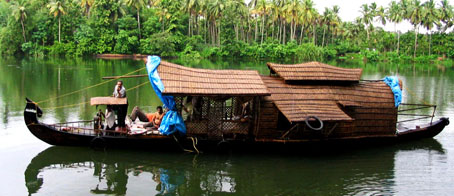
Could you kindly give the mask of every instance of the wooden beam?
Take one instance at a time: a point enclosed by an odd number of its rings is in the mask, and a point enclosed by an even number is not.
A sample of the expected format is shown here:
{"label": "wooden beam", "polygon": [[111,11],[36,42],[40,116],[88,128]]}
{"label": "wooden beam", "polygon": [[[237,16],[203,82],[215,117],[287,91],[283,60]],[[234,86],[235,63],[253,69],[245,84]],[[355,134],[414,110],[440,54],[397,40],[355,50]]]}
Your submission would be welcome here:
{"label": "wooden beam", "polygon": [[138,74],[140,75],[135,75],[119,76],[110,76],[102,77],[102,79],[112,79],[127,78],[131,78],[144,77],[148,77],[148,74]]}

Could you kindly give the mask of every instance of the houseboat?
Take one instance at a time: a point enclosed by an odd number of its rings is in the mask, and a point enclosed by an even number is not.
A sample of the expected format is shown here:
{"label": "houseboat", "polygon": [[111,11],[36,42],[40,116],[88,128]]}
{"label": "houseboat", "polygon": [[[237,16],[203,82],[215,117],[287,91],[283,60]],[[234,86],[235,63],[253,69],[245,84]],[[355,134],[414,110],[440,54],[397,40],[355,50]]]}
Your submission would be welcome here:
{"label": "houseboat", "polygon": [[[33,135],[51,145],[106,147],[123,147],[146,148],[162,150],[182,150],[198,152],[217,149],[242,150],[252,149],[295,150],[303,150],[308,145],[328,146],[335,145],[341,146],[350,145],[396,142],[433,137],[440,133],[449,123],[449,118],[433,119],[436,106],[421,104],[400,104],[398,95],[389,84],[382,80],[361,80],[362,69],[341,68],[317,62],[287,65],[283,64],[267,63],[270,75],[260,75],[256,70],[213,70],[187,67],[160,60],[158,56],[149,56],[144,60],[148,71],[148,75],[136,75],[135,77],[148,76],[155,92],[168,110],[158,130],[140,130],[139,122],[127,122],[128,132],[102,129],[98,119],[85,121],[50,124],[41,122],[37,119],[44,113],[36,103],[28,98],[24,112],[25,123]],[[92,105],[122,105],[127,101],[116,98],[92,98]],[[415,110],[432,107],[431,115],[417,115],[416,120],[428,117],[428,123],[414,124],[415,119],[401,118],[413,115]],[[191,105],[192,111],[184,116],[187,104]],[[398,90],[402,90],[402,81],[395,80]]]}

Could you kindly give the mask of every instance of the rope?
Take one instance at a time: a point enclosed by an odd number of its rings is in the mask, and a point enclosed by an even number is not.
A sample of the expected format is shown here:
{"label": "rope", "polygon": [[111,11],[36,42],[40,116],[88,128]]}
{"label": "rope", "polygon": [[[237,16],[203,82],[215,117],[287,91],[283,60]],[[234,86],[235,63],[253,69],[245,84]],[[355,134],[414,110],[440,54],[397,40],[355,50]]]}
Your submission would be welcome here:
{"label": "rope", "polygon": [[[186,152],[194,153],[194,151],[192,150],[186,149],[181,145],[179,141],[175,136],[176,135],[172,135],[174,139],[182,150]],[[200,154],[200,152],[197,148],[196,146],[198,142],[198,140],[196,137],[194,140],[194,137],[190,137],[188,138],[192,138],[191,139],[193,143],[193,147],[197,154]]]}
{"label": "rope", "polygon": [[86,90],[92,88],[102,85],[117,79],[122,77],[123,76],[129,75],[136,72],[140,71],[144,69],[146,69],[146,67],[144,67],[139,69],[128,73],[121,76],[116,77],[110,80],[105,81],[97,84],[86,87],[82,89],[81,89],[71,92],[58,96],[49,98],[48,99],[37,102],[36,103],[38,104],[50,101],[51,100],[56,99],[70,95]]}
{"label": "rope", "polygon": [[421,98],[417,98],[419,97],[415,94],[417,93],[415,93],[411,90],[405,87],[403,87],[403,89],[410,93],[411,96],[417,99],[427,105],[431,105],[423,99]]}
{"label": "rope", "polygon": [[193,143],[194,150],[196,150],[197,154],[201,154],[200,153],[196,146],[198,142],[197,138],[196,137],[194,142],[194,137],[189,137],[192,139]]}
{"label": "rope", "polygon": [[[41,108],[42,109],[57,109],[71,107],[82,105],[84,105],[90,103],[90,101],[86,101],[84,102],[83,102],[75,104],[66,105],[53,107]],[[138,88],[148,83],[149,83],[149,81],[145,81],[147,82],[142,83],[131,88],[127,90],[127,92]]]}

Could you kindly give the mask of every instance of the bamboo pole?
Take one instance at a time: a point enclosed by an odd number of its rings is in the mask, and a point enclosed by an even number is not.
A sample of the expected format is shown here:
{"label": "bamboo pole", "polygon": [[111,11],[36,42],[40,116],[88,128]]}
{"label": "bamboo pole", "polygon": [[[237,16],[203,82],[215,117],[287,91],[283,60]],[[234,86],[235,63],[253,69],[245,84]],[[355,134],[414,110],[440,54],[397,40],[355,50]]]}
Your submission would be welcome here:
{"label": "bamboo pole", "polygon": [[148,77],[148,74],[138,74],[140,75],[135,75],[119,76],[107,76],[101,78],[103,79],[111,79],[126,78],[131,78],[144,77]]}

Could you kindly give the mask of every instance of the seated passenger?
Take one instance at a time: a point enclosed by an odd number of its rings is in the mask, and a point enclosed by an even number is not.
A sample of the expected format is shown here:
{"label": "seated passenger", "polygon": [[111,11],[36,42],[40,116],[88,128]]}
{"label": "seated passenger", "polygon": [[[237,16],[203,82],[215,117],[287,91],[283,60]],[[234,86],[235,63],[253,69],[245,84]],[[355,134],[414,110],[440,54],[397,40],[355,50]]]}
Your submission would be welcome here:
{"label": "seated passenger", "polygon": [[153,120],[155,113],[144,113],[137,105],[133,110],[130,116],[130,118],[132,121],[133,123],[137,118],[142,122],[149,122],[145,124],[144,123],[143,128],[152,127],[153,127]]}
{"label": "seated passenger", "polygon": [[105,122],[106,126],[105,127],[106,130],[115,130],[116,125],[115,122],[115,114],[111,106],[109,105],[107,105],[105,116]]}
{"label": "seated passenger", "polygon": [[133,110],[130,117],[133,122],[134,122],[138,117],[140,121],[145,122],[149,122],[145,124],[144,123],[143,128],[145,128],[150,127],[155,129],[159,128],[159,126],[164,115],[164,113],[162,107],[160,106],[157,107],[157,112],[153,113],[145,113],[142,111],[140,109],[137,105]]}
{"label": "seated passenger", "polygon": [[155,112],[153,117],[152,120],[152,121],[154,128],[158,129],[161,124],[163,118],[165,114],[165,112],[164,112],[162,107],[160,106],[159,106],[155,109],[157,109],[157,112]]}

